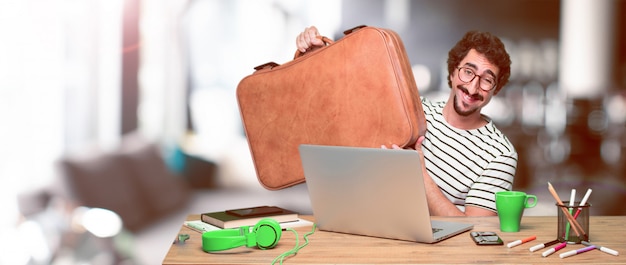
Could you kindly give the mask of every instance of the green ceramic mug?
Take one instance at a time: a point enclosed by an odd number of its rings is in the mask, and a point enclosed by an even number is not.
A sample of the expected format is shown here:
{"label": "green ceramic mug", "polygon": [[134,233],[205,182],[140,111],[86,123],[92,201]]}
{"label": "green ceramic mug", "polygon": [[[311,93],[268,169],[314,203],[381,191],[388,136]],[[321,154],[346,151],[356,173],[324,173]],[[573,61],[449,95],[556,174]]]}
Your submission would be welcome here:
{"label": "green ceramic mug", "polygon": [[500,223],[500,230],[503,232],[519,232],[521,220],[525,208],[531,208],[537,205],[537,197],[534,195],[530,195],[520,191],[503,191],[495,193],[496,207]]}

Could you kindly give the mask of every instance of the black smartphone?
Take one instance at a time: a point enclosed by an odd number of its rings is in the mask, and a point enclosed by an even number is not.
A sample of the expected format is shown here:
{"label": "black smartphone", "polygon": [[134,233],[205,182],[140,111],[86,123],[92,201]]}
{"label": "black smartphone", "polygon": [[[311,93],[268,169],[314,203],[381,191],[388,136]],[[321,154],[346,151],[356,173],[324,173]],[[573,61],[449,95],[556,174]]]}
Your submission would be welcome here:
{"label": "black smartphone", "polygon": [[279,207],[273,206],[260,206],[256,207],[244,208],[240,209],[228,210],[225,213],[241,217],[253,217],[262,216],[275,215],[291,213],[291,211],[286,210]]}
{"label": "black smartphone", "polygon": [[494,232],[472,232],[471,231],[470,236],[474,241],[477,245],[503,245],[503,242],[501,238]]}

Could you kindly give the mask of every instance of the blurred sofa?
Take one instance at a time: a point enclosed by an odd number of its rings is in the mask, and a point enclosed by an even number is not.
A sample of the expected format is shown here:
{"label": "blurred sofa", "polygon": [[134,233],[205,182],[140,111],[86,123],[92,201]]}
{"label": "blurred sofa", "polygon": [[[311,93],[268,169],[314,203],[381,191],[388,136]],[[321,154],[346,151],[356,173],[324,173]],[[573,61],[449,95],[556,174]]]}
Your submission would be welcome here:
{"label": "blurred sofa", "polygon": [[[170,164],[172,157],[166,157],[160,144],[148,141],[136,135],[125,136],[119,147],[112,150],[87,150],[67,155],[58,161],[58,182],[48,188],[21,195],[19,201],[22,214],[35,220],[50,220],[50,210],[43,210],[48,202],[61,200],[65,206],[55,207],[53,215],[66,215],[58,220],[67,223],[56,226],[60,231],[48,240],[58,237],[60,242],[53,245],[52,251],[71,256],[75,263],[82,262],[93,263],[99,253],[110,252],[109,258],[103,264],[160,264],[188,215],[205,212],[262,205],[276,205],[305,214],[312,214],[305,184],[278,191],[265,190],[258,184],[245,141],[234,145],[228,158],[212,161],[197,154],[179,151],[176,155],[177,165]],[[77,207],[102,208],[115,212],[122,221],[123,229],[115,238],[96,238],[87,232],[74,230],[71,223],[73,212]],[[53,258],[59,260],[58,253]],[[68,255],[67,250],[75,252]]]}
{"label": "blurred sofa", "polygon": [[156,144],[134,139],[127,139],[121,144],[119,149],[110,151],[93,151],[63,158],[59,163],[60,175],[65,197],[78,205],[94,208],[103,208],[116,212],[122,219],[124,228],[132,232],[138,231],[165,216],[179,209],[189,202],[190,196],[190,187],[186,181],[169,169],[162,156],[160,147]]}

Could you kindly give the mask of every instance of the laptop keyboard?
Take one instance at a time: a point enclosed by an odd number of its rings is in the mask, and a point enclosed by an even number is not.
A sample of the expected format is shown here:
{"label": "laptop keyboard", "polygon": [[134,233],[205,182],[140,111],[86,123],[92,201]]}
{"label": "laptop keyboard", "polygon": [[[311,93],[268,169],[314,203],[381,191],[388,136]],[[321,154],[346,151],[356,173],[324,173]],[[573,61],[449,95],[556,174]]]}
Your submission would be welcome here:
{"label": "laptop keyboard", "polygon": [[435,233],[440,231],[444,229],[436,228],[432,228],[432,233]]}

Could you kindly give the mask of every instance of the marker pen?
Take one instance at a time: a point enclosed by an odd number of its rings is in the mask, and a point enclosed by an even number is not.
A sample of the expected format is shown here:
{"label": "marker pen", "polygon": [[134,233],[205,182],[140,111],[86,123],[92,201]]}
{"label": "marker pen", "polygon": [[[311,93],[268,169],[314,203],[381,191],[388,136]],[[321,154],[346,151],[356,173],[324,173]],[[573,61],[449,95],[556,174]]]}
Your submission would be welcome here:
{"label": "marker pen", "polygon": [[533,252],[546,247],[553,245],[560,242],[559,241],[558,239],[554,240],[549,242],[536,245],[530,248],[529,247],[530,252]]}
{"label": "marker pen", "polygon": [[601,246],[593,245],[590,243],[586,241],[582,241],[581,243],[586,246],[593,246],[601,251],[611,255],[618,256],[619,254],[619,252],[615,250],[605,247]]}
{"label": "marker pen", "polygon": [[[570,214],[573,214],[573,207],[575,203],[575,199],[576,189],[572,189],[571,191],[571,195],[569,203],[570,208],[569,209]],[[570,225],[569,221],[566,225],[566,230],[563,238],[565,239],[563,240],[568,240],[569,238],[570,229]],[[576,217],[573,218],[576,219]]]}
{"label": "marker pen", "polygon": [[530,236],[530,237],[519,240],[514,241],[507,244],[507,247],[510,248],[536,239],[536,236]]}
{"label": "marker pen", "polygon": [[595,246],[590,246],[586,247],[575,250],[570,251],[560,254],[560,258],[564,258],[568,257],[582,253],[592,250],[596,248]]}
{"label": "marker pen", "polygon": [[[592,193],[592,189],[588,189],[586,193],[580,203],[580,206],[584,206],[589,198],[591,193]],[[582,208],[578,208],[576,212],[573,217],[576,219],[582,210]]]}
{"label": "marker pen", "polygon": [[542,253],[543,258],[548,256],[565,247],[568,244],[565,242],[563,242],[553,248],[551,248]]}

